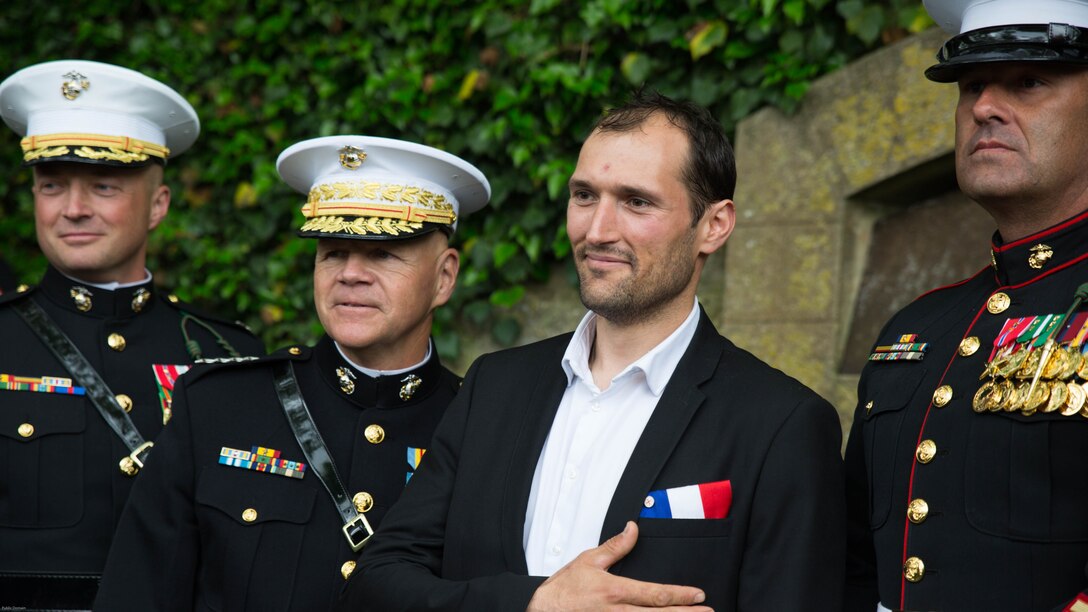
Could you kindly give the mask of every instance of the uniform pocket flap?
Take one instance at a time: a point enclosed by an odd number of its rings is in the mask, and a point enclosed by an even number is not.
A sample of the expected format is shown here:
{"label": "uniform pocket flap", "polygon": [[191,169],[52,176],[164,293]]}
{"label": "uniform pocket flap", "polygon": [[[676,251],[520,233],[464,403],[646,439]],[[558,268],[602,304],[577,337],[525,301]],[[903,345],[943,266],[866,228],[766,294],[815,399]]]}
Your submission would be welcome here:
{"label": "uniform pocket flap", "polygon": [[867,379],[867,389],[873,389],[861,400],[866,408],[865,413],[866,420],[872,419],[879,415],[901,410],[909,403],[926,372],[926,367],[914,362],[897,364],[879,364],[874,367]]}
{"label": "uniform pocket flap", "polygon": [[234,469],[226,466],[214,465],[203,468],[195,494],[196,503],[217,509],[241,524],[252,525],[275,521],[299,524],[305,524],[310,520],[317,491],[299,481],[264,472]]}
{"label": "uniform pocket flap", "polygon": [[21,442],[31,442],[44,436],[59,434],[70,434],[84,432],[86,425],[86,409],[83,401],[65,397],[57,397],[45,402],[34,402],[32,409],[17,409],[0,411],[0,435]]}

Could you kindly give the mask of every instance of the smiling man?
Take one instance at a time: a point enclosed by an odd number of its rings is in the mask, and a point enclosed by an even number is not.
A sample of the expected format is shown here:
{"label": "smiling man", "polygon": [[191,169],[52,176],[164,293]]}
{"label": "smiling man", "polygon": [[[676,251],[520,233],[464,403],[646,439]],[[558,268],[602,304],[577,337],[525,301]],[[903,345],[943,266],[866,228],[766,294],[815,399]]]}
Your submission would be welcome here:
{"label": "smiling man", "polygon": [[459,254],[447,244],[459,217],[484,207],[491,193],[486,179],[475,167],[454,156],[429,147],[396,140],[359,136],[333,136],[300,142],[281,153],[277,168],[287,184],[308,195],[300,236],[317,239],[313,302],[326,334],[313,348],[292,346],[259,361],[197,368],[175,389],[176,416],[157,448],[168,459],[150,464],[121,521],[95,608],[99,610],[327,610],[354,567],[356,555],[426,456],[432,432],[457,389],[460,380],[441,365],[430,335],[433,312],[450,298],[459,271]]}
{"label": "smiling man", "polygon": [[943,28],[955,34],[940,50],[937,64],[925,71],[929,80],[958,84],[959,100],[955,113],[955,168],[961,190],[991,214],[998,228],[989,247],[992,264],[967,280],[926,293],[897,314],[881,332],[859,385],[858,404],[846,451],[850,536],[847,610],[891,609],[957,611],[1088,609],[1085,568],[1088,558],[1088,410],[1084,386],[1088,381],[1088,304],[1088,55],[1088,3],[1083,0],[926,0],[926,9]]}
{"label": "smiling man", "polygon": [[583,145],[570,185],[567,225],[587,314],[574,333],[478,359],[437,431],[425,463],[366,550],[339,606],[346,610],[583,610],[628,606],[700,610],[839,610],[844,542],[839,426],[834,410],[811,391],[720,337],[696,301],[696,286],[708,256],[723,246],[733,229],[735,168],[731,149],[720,125],[705,109],[654,94],[643,94],[602,118]]}
{"label": "smiling man", "polygon": [[0,296],[0,471],[0,609],[87,609],[93,600],[114,529],[137,472],[152,450],[152,442],[171,415],[170,394],[176,377],[198,359],[263,354],[261,343],[239,324],[199,315],[176,297],[158,289],[146,264],[149,234],[164,220],[171,203],[171,190],[163,182],[166,163],[189,148],[199,135],[199,121],[191,106],[176,91],[144,75],[118,66],[78,60],[63,60],[26,67],[0,83],[0,116],[22,139],[23,163],[32,169],[36,239],[49,265],[38,287],[21,286]]}

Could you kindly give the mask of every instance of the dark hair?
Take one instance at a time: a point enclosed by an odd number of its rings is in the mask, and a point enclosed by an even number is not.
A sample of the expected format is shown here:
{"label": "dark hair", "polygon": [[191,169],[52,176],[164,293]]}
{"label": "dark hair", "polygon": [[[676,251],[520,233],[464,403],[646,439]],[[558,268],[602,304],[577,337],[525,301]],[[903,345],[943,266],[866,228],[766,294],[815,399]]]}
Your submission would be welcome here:
{"label": "dark hair", "polygon": [[647,91],[641,89],[634,92],[629,101],[622,105],[608,110],[594,126],[592,131],[611,132],[627,132],[639,128],[654,115],[661,114],[686,134],[689,146],[688,157],[681,171],[681,179],[688,189],[693,218],[692,225],[696,225],[712,202],[733,198],[736,182],[736,170],[734,153],[722,126],[707,109],[689,101],[673,100],[653,90]]}

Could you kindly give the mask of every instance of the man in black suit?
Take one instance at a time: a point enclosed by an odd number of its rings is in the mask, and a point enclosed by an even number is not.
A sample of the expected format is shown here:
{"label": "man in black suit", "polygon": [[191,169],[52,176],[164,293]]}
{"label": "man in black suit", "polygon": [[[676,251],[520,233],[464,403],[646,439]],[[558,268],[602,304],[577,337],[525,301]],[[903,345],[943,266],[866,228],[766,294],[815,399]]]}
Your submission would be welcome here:
{"label": "man in black suit", "polygon": [[184,97],[159,81],[123,67],[82,60],[63,60],[26,67],[0,83],[0,116],[22,138],[23,162],[32,169],[36,236],[49,266],[36,286],[20,285],[0,296],[0,508],[0,609],[89,609],[93,600],[114,530],[139,468],[171,414],[171,394],[175,379],[199,358],[229,358],[264,353],[262,344],[241,324],[205,316],[156,285],[146,264],[149,235],[168,214],[172,193],[163,180],[166,163],[189,148],[199,135],[199,118]]}
{"label": "man in black suit", "polygon": [[567,224],[587,315],[574,333],[478,359],[439,427],[424,464],[366,549],[341,601],[341,609],[416,610],[570,610],[622,605],[725,610],[837,610],[840,606],[844,532],[839,426],[834,409],[810,390],[722,338],[697,304],[696,287],[706,259],[724,244],[733,229],[735,170],[732,151],[719,124],[705,109],[655,94],[642,94],[602,117],[584,144],[570,185]]}

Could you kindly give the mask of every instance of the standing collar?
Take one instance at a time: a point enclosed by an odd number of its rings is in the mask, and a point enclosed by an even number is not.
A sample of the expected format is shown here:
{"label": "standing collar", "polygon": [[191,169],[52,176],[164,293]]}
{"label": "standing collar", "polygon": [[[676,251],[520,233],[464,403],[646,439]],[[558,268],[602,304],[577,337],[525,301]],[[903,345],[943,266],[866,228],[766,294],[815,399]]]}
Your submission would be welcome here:
{"label": "standing collar", "polygon": [[335,342],[326,334],[313,349],[320,377],[339,395],[361,408],[395,408],[418,403],[429,396],[439,387],[443,377],[443,369],[436,351],[430,351],[426,360],[410,370],[394,374],[372,377],[360,371],[341,354]]}
{"label": "standing collar", "polygon": [[394,376],[409,373],[425,364],[431,358],[433,345],[428,339],[428,347],[423,359],[419,362],[409,367],[390,370],[382,370],[365,367],[356,363],[346,356],[342,348],[334,340],[334,344],[342,359],[348,362],[353,368],[369,377],[375,378],[383,376]]}
{"label": "standing collar", "polygon": [[[688,316],[681,325],[655,347],[626,367],[612,379],[613,383],[636,372],[644,373],[647,386],[653,395],[660,396],[693,338],[700,318],[700,307],[696,298]],[[576,329],[561,360],[562,367],[567,377],[568,386],[573,384],[575,378],[579,378],[595,389],[588,361],[596,335],[597,314],[590,310],[583,318]]]}
{"label": "standing collar", "polygon": [[150,311],[153,307],[155,290],[150,272],[142,282],[120,284],[116,283],[102,284],[92,284],[68,277],[52,266],[48,266],[40,285],[40,290],[52,301],[65,310],[85,315],[104,318],[133,316]]}
{"label": "standing collar", "polygon": [[992,239],[991,260],[997,282],[1001,286],[1014,286],[1022,284],[1088,255],[1088,210],[1047,229],[1005,244],[996,231]]}

